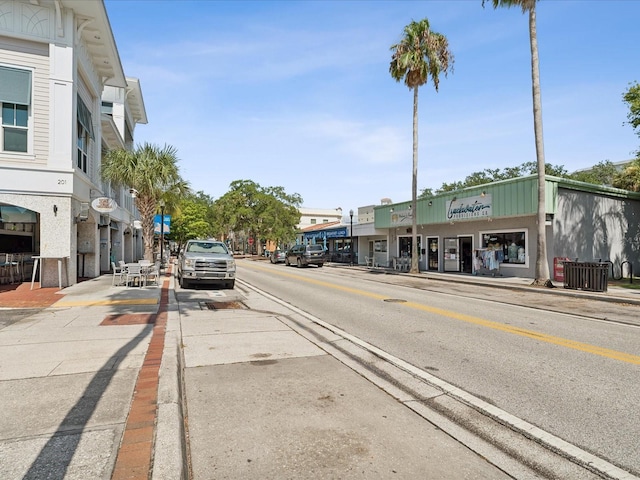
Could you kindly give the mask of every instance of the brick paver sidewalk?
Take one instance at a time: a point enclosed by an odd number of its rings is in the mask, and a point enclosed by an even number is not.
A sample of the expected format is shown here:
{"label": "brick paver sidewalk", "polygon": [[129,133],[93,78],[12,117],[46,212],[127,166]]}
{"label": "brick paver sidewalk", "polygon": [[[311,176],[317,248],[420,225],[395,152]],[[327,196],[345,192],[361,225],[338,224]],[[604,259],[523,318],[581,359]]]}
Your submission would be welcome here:
{"label": "brick paver sidewalk", "polygon": [[50,306],[64,297],[60,289],[56,287],[48,288],[40,288],[40,283],[34,283],[33,290],[31,290],[31,282],[24,282],[17,284],[12,284],[0,285],[0,308],[45,308]]}

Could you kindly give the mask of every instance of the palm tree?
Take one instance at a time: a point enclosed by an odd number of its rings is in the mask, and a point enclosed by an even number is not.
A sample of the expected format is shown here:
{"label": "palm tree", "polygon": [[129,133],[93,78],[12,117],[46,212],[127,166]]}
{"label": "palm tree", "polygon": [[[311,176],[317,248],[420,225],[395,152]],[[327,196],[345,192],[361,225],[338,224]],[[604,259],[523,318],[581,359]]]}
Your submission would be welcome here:
{"label": "palm tree", "polygon": [[410,273],[419,273],[417,235],[417,176],[418,154],[418,93],[419,87],[427,83],[430,76],[437,92],[439,85],[439,76],[442,72],[446,77],[448,72],[453,69],[453,56],[449,49],[447,37],[430,29],[429,22],[426,18],[418,22],[413,21],[404,28],[404,36],[401,41],[390,48],[393,52],[389,70],[392,77],[399,82],[403,80],[406,86],[413,91],[413,161],[412,184],[412,252]]}
{"label": "palm tree", "polygon": [[[537,255],[535,269],[535,279],[532,285],[553,287],[550,277],[547,255],[546,229],[545,186],[545,162],[542,119],[542,108],[540,84],[538,48],[537,43],[536,10],[537,0],[492,0],[493,8],[519,6],[524,14],[528,12],[529,18],[529,29],[531,56],[531,67],[534,125],[535,145],[536,149],[538,182],[537,233]],[[489,0],[483,0],[483,6]]]}
{"label": "palm tree", "polygon": [[144,244],[144,258],[153,262],[154,230],[154,216],[159,210],[159,204],[161,200],[169,207],[169,212],[176,198],[188,192],[188,184],[179,175],[177,151],[174,147],[166,145],[162,148],[147,143],[138,146],[132,151],[121,149],[108,151],[103,160],[101,170],[102,178],[116,185],[127,187],[135,190],[135,205],[140,213]]}

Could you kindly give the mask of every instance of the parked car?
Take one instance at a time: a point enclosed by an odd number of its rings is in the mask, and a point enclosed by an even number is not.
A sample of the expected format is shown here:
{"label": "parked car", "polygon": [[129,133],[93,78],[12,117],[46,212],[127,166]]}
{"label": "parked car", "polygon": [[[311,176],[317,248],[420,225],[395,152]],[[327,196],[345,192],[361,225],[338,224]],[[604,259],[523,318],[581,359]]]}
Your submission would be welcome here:
{"label": "parked car", "polygon": [[270,262],[274,264],[278,263],[285,262],[286,254],[286,252],[279,249],[275,249],[277,250],[272,251],[270,255]]}
{"label": "parked car", "polygon": [[319,267],[322,267],[326,260],[324,249],[322,245],[314,244],[310,245],[295,245],[286,252],[285,262],[286,266],[295,265],[299,267],[307,266],[313,263]]}
{"label": "parked car", "polygon": [[234,258],[223,242],[208,240],[188,240],[178,259],[178,278],[181,288],[186,288],[192,284],[199,283],[220,285],[226,288],[233,289],[235,284],[236,266]]}

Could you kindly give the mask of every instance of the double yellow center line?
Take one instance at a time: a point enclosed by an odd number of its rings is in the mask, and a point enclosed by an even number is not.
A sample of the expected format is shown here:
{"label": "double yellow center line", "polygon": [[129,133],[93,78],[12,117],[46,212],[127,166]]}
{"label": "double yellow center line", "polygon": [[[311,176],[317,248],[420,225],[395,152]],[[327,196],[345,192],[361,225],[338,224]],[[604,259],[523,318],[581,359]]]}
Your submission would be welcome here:
{"label": "double yellow center line", "polygon": [[[509,325],[426,305],[413,302],[404,302],[397,304],[410,308],[469,323],[535,340],[568,348],[640,366],[640,356],[626,353],[589,344]],[[388,297],[362,290],[333,284],[315,279],[311,279],[288,273],[251,265],[244,265],[253,269],[267,271],[271,274],[275,274],[312,284],[374,299],[383,300]]]}

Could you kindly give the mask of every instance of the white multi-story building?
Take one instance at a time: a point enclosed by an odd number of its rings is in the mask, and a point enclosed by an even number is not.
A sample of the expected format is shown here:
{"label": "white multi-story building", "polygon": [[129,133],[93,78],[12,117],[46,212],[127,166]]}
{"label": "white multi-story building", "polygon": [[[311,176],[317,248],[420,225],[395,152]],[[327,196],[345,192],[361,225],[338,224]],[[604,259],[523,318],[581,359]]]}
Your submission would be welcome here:
{"label": "white multi-story building", "polygon": [[316,209],[301,207],[299,210],[301,218],[299,223],[297,226],[298,229],[303,229],[312,225],[321,225],[325,223],[340,221],[341,222],[343,218],[342,208],[330,209]]}
{"label": "white multi-story building", "polygon": [[57,286],[61,265],[63,286],[74,284],[78,277],[93,277],[110,268],[111,261],[138,259],[141,255],[141,238],[134,227],[135,209],[127,189],[116,189],[103,183],[100,176],[101,159],[107,149],[132,147],[135,124],[147,122],[139,81],[125,77],[103,0],[2,0],[0,6],[0,253],[8,253],[25,260],[41,256],[40,277],[42,286]]}

